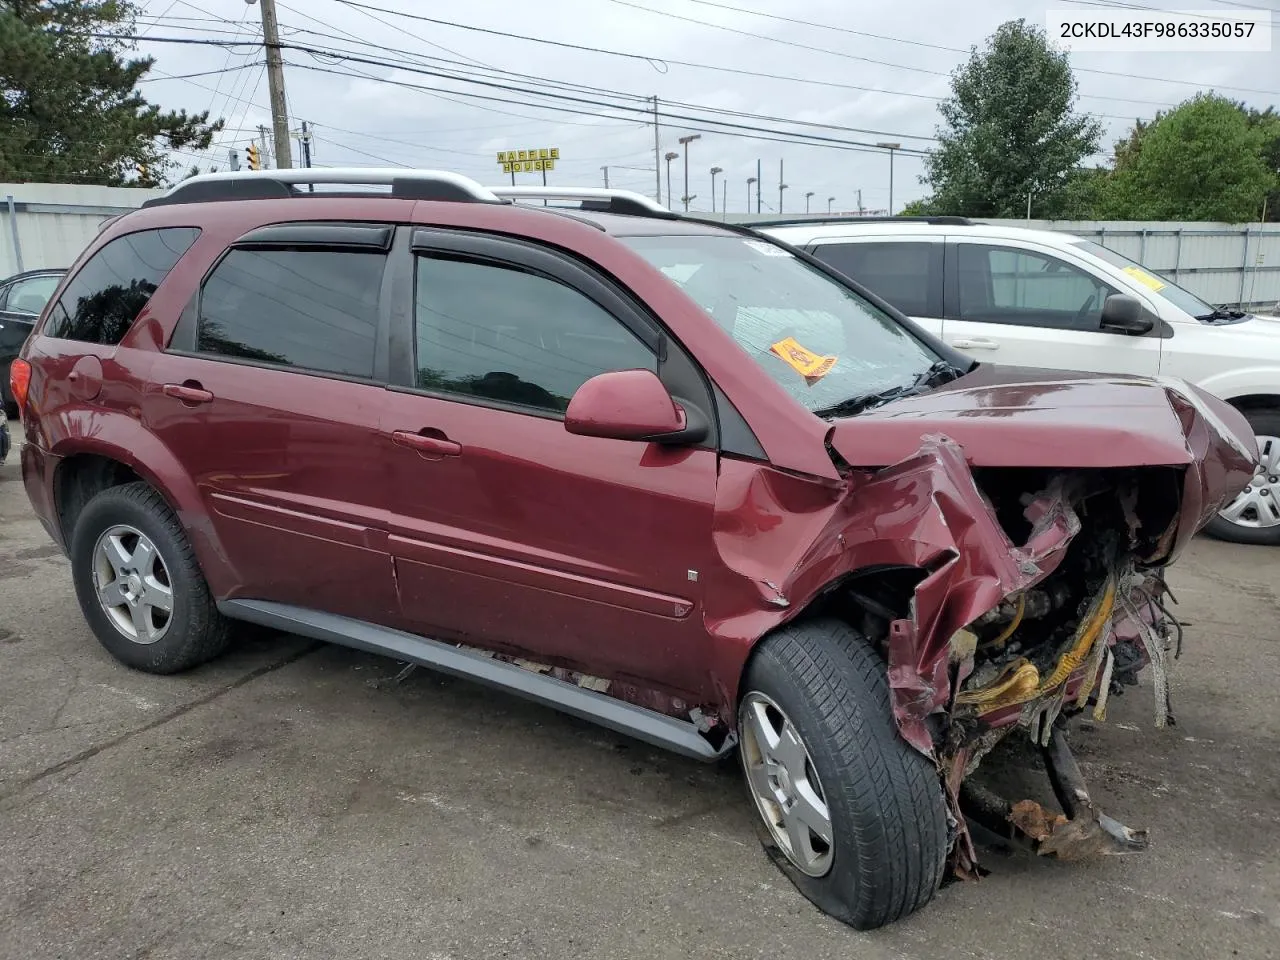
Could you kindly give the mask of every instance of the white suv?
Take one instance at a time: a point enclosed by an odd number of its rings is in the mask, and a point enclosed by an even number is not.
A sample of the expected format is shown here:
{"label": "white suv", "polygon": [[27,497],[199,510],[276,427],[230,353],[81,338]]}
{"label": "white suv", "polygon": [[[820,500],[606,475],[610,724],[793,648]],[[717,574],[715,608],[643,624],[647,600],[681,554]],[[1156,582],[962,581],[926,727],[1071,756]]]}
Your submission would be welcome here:
{"label": "white suv", "polygon": [[1257,437],[1262,462],[1253,483],[1206,528],[1214,535],[1236,542],[1280,545],[1280,319],[1217,309],[1183,289],[1098,243],[1063,233],[980,224],[958,217],[761,224],[762,231],[807,251],[875,293],[952,346],[980,360],[1008,365],[1183,378],[1233,404],[1245,414]]}

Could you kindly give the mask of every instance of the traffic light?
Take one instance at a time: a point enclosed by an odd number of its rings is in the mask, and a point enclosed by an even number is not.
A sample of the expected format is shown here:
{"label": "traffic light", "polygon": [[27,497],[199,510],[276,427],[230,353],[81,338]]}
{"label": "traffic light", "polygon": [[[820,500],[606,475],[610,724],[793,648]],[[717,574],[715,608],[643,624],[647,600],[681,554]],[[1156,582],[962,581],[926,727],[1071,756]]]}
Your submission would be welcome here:
{"label": "traffic light", "polygon": [[251,142],[246,149],[246,153],[247,165],[250,170],[261,170],[261,158],[259,149],[255,142]]}

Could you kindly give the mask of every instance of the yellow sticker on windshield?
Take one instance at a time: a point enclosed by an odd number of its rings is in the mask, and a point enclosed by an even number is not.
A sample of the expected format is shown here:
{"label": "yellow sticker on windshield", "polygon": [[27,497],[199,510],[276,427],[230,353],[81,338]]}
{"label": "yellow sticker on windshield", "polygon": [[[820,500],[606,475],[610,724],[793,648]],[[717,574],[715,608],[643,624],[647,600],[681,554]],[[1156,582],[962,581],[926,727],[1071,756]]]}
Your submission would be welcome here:
{"label": "yellow sticker on windshield", "polygon": [[1160,291],[1166,284],[1154,276],[1137,266],[1127,266],[1123,268],[1123,272],[1130,276],[1138,282],[1154,291]]}
{"label": "yellow sticker on windshield", "polygon": [[789,337],[771,345],[771,351],[792,367],[809,381],[815,381],[829,372],[837,362],[837,357],[816,354],[800,345],[794,338]]}

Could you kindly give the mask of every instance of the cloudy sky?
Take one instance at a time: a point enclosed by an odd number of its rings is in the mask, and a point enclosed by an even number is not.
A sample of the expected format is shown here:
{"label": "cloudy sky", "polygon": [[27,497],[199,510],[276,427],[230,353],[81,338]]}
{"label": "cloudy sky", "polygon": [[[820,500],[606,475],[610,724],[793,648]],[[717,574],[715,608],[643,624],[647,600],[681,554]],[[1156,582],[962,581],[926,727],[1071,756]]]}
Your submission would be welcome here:
{"label": "cloudy sky", "polygon": [[[677,138],[700,129],[701,138],[689,146],[689,188],[695,209],[710,209],[710,167],[723,168],[730,211],[742,211],[758,159],[763,165],[765,210],[778,207],[779,160],[784,161],[785,212],[803,210],[808,191],[814,208],[856,209],[859,189],[864,208],[884,210],[889,201],[889,158],[859,145],[896,141],[894,207],[922,195],[920,151],[929,149],[951,70],[1004,21],[1021,17],[1043,25],[1048,9],[1114,12],[1120,0],[988,0],[982,5],[944,0],[546,0],[361,0],[363,8],[342,0],[277,0],[282,42],[345,52],[348,58],[296,50],[285,51],[287,96],[292,118],[314,127],[314,165],[398,165],[456,170],[490,183],[507,181],[495,161],[498,150],[556,146],[562,155],[550,183],[599,186],[607,164],[611,184],[652,194],[655,188],[653,127],[639,98],[657,95],[668,118],[661,127],[661,153],[678,149]],[[1106,148],[1138,118],[1209,88],[1259,106],[1280,103],[1280,30],[1272,53],[1073,53],[1081,108],[1103,119]],[[157,59],[145,93],[155,103],[224,117],[227,127],[208,154],[181,156],[182,162],[227,169],[227,148],[243,148],[270,117],[261,46],[212,47],[143,41],[139,48]],[[138,31],[152,38],[261,39],[260,8],[240,0],[146,0]],[[1131,6],[1165,9],[1271,7],[1280,27],[1280,0],[1124,1]],[[458,24],[609,51],[597,52],[462,29]],[[798,130],[842,142],[826,146],[788,142]],[[671,165],[675,197],[683,195],[681,159]],[[705,122],[708,107],[721,122],[758,129],[715,127]],[[503,89],[439,76],[460,73]],[[348,57],[404,63],[398,67],[352,61]],[[538,90],[556,92],[560,100],[536,96]],[[449,23],[399,17],[396,11]]]}

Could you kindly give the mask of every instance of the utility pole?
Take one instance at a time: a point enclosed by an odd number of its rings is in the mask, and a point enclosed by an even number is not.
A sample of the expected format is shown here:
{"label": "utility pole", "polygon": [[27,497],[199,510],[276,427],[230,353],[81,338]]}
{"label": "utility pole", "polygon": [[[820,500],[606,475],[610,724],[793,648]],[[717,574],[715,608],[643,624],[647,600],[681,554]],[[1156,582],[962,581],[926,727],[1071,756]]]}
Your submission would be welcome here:
{"label": "utility pole", "polygon": [[783,180],[783,159],[780,158],[779,165],[779,195],[778,214],[781,215],[783,211],[783,192],[789,186]]}
{"label": "utility pole", "polygon": [[716,178],[717,174],[722,173],[723,169],[717,166],[710,167],[711,183],[711,213],[715,213]]}
{"label": "utility pole", "polygon": [[889,197],[888,213],[891,217],[893,213],[894,155],[894,151],[900,148],[902,144],[895,142],[879,142],[876,146],[889,150]]}
{"label": "utility pole", "polygon": [[688,176],[688,145],[693,141],[700,138],[701,134],[690,134],[678,139],[678,143],[682,145],[684,154],[683,160],[684,174],[684,194],[682,198],[684,212],[689,210],[689,203],[692,198],[689,193]]}
{"label": "utility pole", "polygon": [[[308,122],[304,120],[301,123],[301,129],[300,144],[303,163],[303,167],[308,169],[312,167],[311,146],[311,134],[308,127]],[[308,191],[314,193],[315,188],[313,183],[307,183]]]}
{"label": "utility pole", "polygon": [[603,174],[603,183],[605,188],[608,189],[609,187],[609,167],[606,165],[601,167]]}
{"label": "utility pole", "polygon": [[756,189],[756,214],[762,213],[761,189],[762,183],[762,170],[761,161],[758,157],[757,164]]}
{"label": "utility pole", "polygon": [[273,126],[275,165],[278,169],[292,168],[287,110],[278,23],[275,0],[260,0],[261,15]]}
{"label": "utility pole", "polygon": [[856,190],[857,198],[857,208],[859,217],[863,216],[863,209],[861,189],[860,188]]}
{"label": "utility pole", "polygon": [[[271,153],[268,147],[270,140],[268,136],[267,129],[263,124],[258,126],[259,135],[262,152],[266,154],[270,159]],[[267,169],[269,164],[264,161],[258,169]]]}
{"label": "utility pole", "polygon": [[660,127],[659,116],[659,97],[655,94],[652,98],[653,104],[654,147],[655,163],[655,198],[660,205],[662,200],[661,173]]}
{"label": "utility pole", "polygon": [[809,191],[805,193],[805,212],[807,216],[810,212],[810,198],[815,195],[813,191]]}

